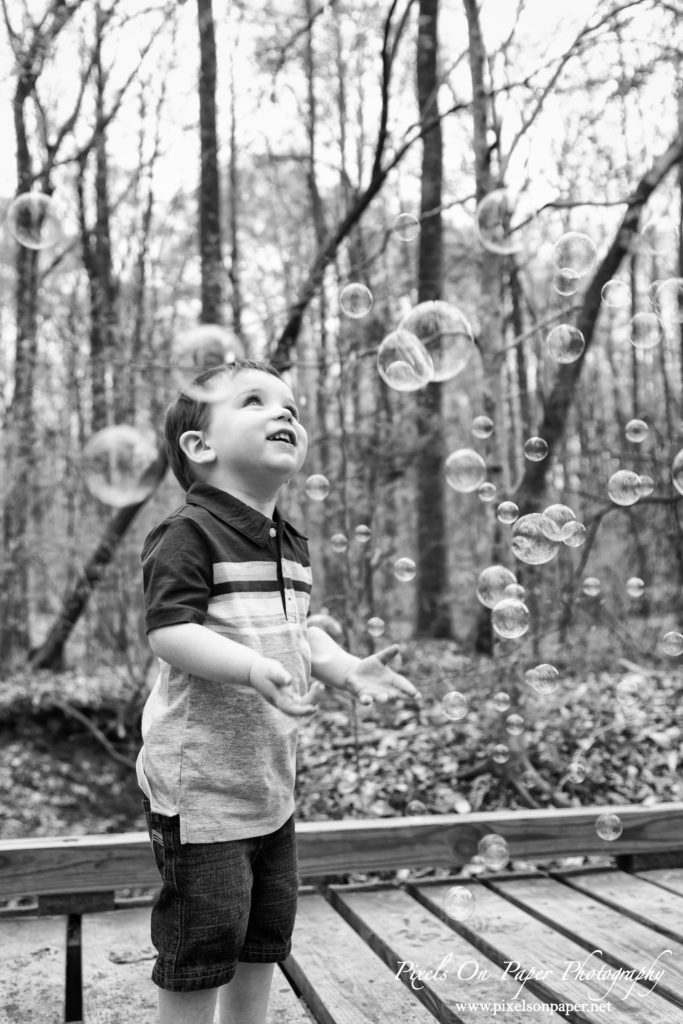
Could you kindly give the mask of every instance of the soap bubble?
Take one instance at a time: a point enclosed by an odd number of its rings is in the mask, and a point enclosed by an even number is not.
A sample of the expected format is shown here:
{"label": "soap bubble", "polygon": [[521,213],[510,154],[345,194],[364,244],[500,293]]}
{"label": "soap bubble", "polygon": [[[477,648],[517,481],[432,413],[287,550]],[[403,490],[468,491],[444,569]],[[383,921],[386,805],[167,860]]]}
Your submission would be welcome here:
{"label": "soap bubble", "polygon": [[625,427],[625,436],[630,442],[638,444],[642,443],[645,439],[648,433],[648,426],[646,422],[640,419],[635,418],[628,421]]}
{"label": "soap bubble", "polygon": [[524,455],[530,461],[538,462],[543,460],[548,455],[548,444],[543,438],[536,436],[528,438],[524,445]]}
{"label": "soap bubble", "polygon": [[495,708],[498,712],[503,713],[508,710],[511,704],[511,696],[505,691],[497,691],[493,697],[493,703]]}
{"label": "soap bubble", "polygon": [[504,592],[503,596],[520,600],[524,599],[526,592],[524,587],[517,583],[511,583],[506,586]]}
{"label": "soap bubble", "polygon": [[325,609],[320,612],[310,614],[306,620],[307,628],[317,627],[327,634],[338,643],[342,643],[344,639],[344,632],[342,627],[338,620]]}
{"label": "soap bubble", "polygon": [[394,562],[393,573],[397,580],[401,582],[410,582],[415,578],[417,570],[416,564],[413,559],[406,557],[400,557]]}
{"label": "soap bubble", "polygon": [[447,719],[454,721],[458,721],[462,719],[467,715],[468,709],[468,701],[466,696],[458,691],[451,691],[442,698],[441,705],[442,712]]}
{"label": "soap bubble", "polygon": [[328,496],[330,489],[330,484],[328,479],[322,474],[312,474],[306,479],[304,487],[305,493],[311,500],[318,501],[322,501]]}
{"label": "soap bubble", "polygon": [[410,332],[422,343],[432,361],[434,367],[433,380],[442,381],[452,379],[465,368],[474,350],[474,337],[471,325],[463,313],[456,307],[442,300],[421,302],[412,309],[401,319],[398,329]]}
{"label": "soap bubble", "polygon": [[408,213],[400,213],[395,219],[393,225],[393,232],[400,240],[408,242],[414,240],[420,232],[420,223],[418,218],[412,214]]}
{"label": "soap bubble", "polygon": [[[683,494],[683,449],[680,449],[673,459],[671,468],[672,482],[675,489],[681,494]],[[641,488],[642,486],[642,477],[641,479]]]}
{"label": "soap bubble", "polygon": [[540,513],[530,513],[517,519],[511,529],[511,549],[516,558],[527,564],[534,565],[540,565],[549,562],[556,556],[559,550],[559,543],[551,539],[553,528],[553,522]]}
{"label": "soap bubble", "polygon": [[541,663],[525,672],[525,681],[537,692],[545,696],[556,692],[559,686],[560,676],[558,669],[554,665],[547,663]]}
{"label": "soap bubble", "polygon": [[484,458],[472,449],[465,448],[456,450],[450,454],[446,460],[446,480],[450,487],[459,492],[464,493],[475,491],[485,481],[487,468]]}
{"label": "soap bubble", "polygon": [[648,497],[654,490],[654,479],[648,475],[641,475],[639,478],[639,486],[638,484],[639,497]]}
{"label": "soap bubble", "polygon": [[519,515],[519,508],[513,501],[504,501],[497,507],[497,517],[500,522],[504,524],[509,525],[515,522]]}
{"label": "soap bubble", "polygon": [[475,417],[472,423],[472,433],[476,438],[483,439],[487,439],[492,435],[494,428],[494,423],[488,416],[480,415]]}
{"label": "soap bubble", "polygon": [[562,541],[567,547],[578,548],[586,542],[588,530],[583,523],[577,521],[566,524],[562,531]]}
{"label": "soap bubble", "polygon": [[502,639],[516,639],[524,635],[529,630],[529,609],[522,601],[512,598],[503,598],[493,609],[491,615],[491,622],[494,630]]}
{"label": "soap bubble", "polygon": [[668,631],[662,638],[661,645],[662,651],[669,656],[676,657],[683,653],[683,634],[677,631]]}
{"label": "soap bubble", "polygon": [[628,673],[619,680],[616,689],[616,695],[618,703],[625,708],[634,708],[639,702],[640,694],[645,682],[643,676],[637,673]]}
{"label": "soap bubble", "polygon": [[118,509],[141,502],[152,493],[158,481],[156,470],[158,455],[157,443],[153,434],[142,431],[131,425],[123,424],[103,428],[88,440],[83,450],[82,470],[87,487],[91,494],[105,504]]}
{"label": "soap bubble", "polygon": [[572,268],[562,268],[555,271],[553,279],[553,286],[556,292],[563,296],[569,296],[574,295],[577,291],[579,286],[580,276]]}
{"label": "soap bubble", "polygon": [[348,539],[344,533],[336,532],[330,537],[330,545],[333,551],[338,554],[344,553],[348,547]]}
{"label": "soap bubble", "polygon": [[478,853],[485,865],[489,870],[496,871],[502,870],[508,863],[510,856],[507,841],[501,836],[495,833],[491,833],[481,838],[478,844]]}
{"label": "soap bubble", "polygon": [[513,713],[508,715],[506,721],[506,730],[509,735],[516,736],[523,734],[525,724],[523,716],[517,713]]}
{"label": "soap bubble", "polygon": [[510,751],[507,745],[501,743],[496,745],[492,748],[491,755],[493,761],[498,764],[504,764],[510,759]]}
{"label": "soap bubble", "polygon": [[598,816],[595,823],[596,834],[602,839],[608,841],[614,841],[620,837],[623,831],[623,825],[618,815],[611,813],[606,813]]}
{"label": "soap bubble", "polygon": [[651,300],[660,317],[664,323],[671,324],[683,322],[683,277],[673,277],[654,282],[649,291]]}
{"label": "soap bubble", "polygon": [[628,596],[633,599],[638,599],[643,596],[645,589],[645,584],[641,577],[630,577],[626,583],[626,591]]}
{"label": "soap bubble", "polygon": [[576,522],[576,518],[575,514],[571,508],[561,503],[556,503],[547,507],[542,514],[551,525],[544,521],[541,525],[547,532],[549,539],[560,542],[563,538],[564,529],[570,522]]}
{"label": "soap bubble", "polygon": [[377,355],[378,372],[384,381],[395,390],[403,392],[415,391],[426,386],[434,378],[434,365],[424,346],[416,336],[410,332],[399,328],[389,333],[380,344]]}
{"label": "soap bubble", "polygon": [[575,362],[583,353],[585,346],[585,337],[579,329],[569,324],[559,324],[550,331],[546,340],[546,346],[549,356],[558,363],[565,364]]}
{"label": "soap bubble", "polygon": [[494,483],[488,481],[481,484],[477,492],[481,501],[486,502],[492,502],[495,498],[498,491]]}
{"label": "soap bubble", "polygon": [[524,248],[530,249],[536,226],[536,214],[526,201],[517,197],[511,190],[501,188],[489,192],[477,206],[475,218],[476,229],[482,244],[487,250],[502,255],[509,255],[520,251]]}
{"label": "soap bubble", "polygon": [[374,638],[378,638],[384,634],[385,630],[385,622],[379,617],[374,616],[369,619],[366,625],[367,632]]}
{"label": "soap bubble", "polygon": [[629,340],[633,347],[642,350],[649,350],[657,346],[662,338],[662,322],[654,312],[638,312],[631,318],[629,328]]}
{"label": "soap bubble", "polygon": [[553,260],[557,268],[564,270],[571,269],[580,277],[584,275],[589,271],[597,256],[597,248],[588,235],[573,230],[562,235],[555,244],[553,251]]}
{"label": "soap bubble", "polygon": [[602,586],[600,581],[597,577],[589,576],[582,581],[581,589],[583,594],[589,597],[596,597],[601,594]]}
{"label": "soap bubble", "polygon": [[371,538],[371,531],[370,527],[364,524],[358,524],[354,530],[354,538],[359,544],[367,544]]}
{"label": "soap bubble", "polygon": [[603,286],[601,290],[601,297],[603,302],[608,308],[617,309],[627,309],[631,307],[632,297],[631,289],[628,283],[622,279],[614,278],[607,282]]}
{"label": "soap bubble", "polygon": [[567,777],[569,781],[575,784],[580,784],[584,782],[587,776],[587,768],[584,762],[577,760],[575,760],[568,765],[567,772]]}
{"label": "soap bubble", "polygon": [[8,209],[6,219],[7,228],[14,239],[23,246],[36,251],[48,249],[59,243],[63,236],[62,224],[55,200],[45,193],[31,191],[22,193],[13,200]]}
{"label": "soap bubble", "polygon": [[668,233],[668,227],[663,218],[652,216],[642,226],[640,230],[637,242],[637,248],[640,253],[652,256],[657,256],[665,246]]}
{"label": "soap bubble", "polygon": [[408,802],[406,806],[406,815],[422,815],[427,813],[426,805],[421,801],[417,799],[413,799]]}
{"label": "soap bubble", "polygon": [[469,919],[475,911],[475,897],[473,892],[469,889],[463,886],[455,886],[448,889],[444,897],[443,906],[446,913],[456,921],[463,922]]}
{"label": "soap bubble", "polygon": [[373,304],[373,297],[371,291],[366,285],[359,283],[351,283],[344,286],[341,290],[339,296],[339,304],[342,312],[348,317],[354,319],[359,319],[369,314]]}
{"label": "soap bubble", "polygon": [[608,479],[607,489],[610,499],[616,504],[623,507],[627,507],[636,503],[640,495],[640,478],[638,474],[629,470],[618,470]]}
{"label": "soap bubble", "polygon": [[483,605],[492,609],[503,599],[505,588],[512,583],[516,583],[516,576],[511,570],[504,566],[496,564],[488,567],[481,571],[478,577],[476,587],[476,596]]}
{"label": "soap bubble", "polygon": [[174,342],[171,358],[171,369],[175,383],[183,393],[199,402],[219,402],[229,394],[233,384],[233,378],[230,372],[211,374],[210,371],[224,364],[233,363],[245,355],[243,343],[231,331],[217,324],[200,324],[178,335]]}

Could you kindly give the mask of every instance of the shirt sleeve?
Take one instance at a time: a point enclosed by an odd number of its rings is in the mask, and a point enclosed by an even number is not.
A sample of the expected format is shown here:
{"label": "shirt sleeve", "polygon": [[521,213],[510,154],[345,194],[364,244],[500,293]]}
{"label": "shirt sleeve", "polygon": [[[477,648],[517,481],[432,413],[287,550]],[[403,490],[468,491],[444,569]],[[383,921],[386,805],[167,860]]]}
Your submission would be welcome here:
{"label": "shirt sleeve", "polygon": [[141,550],[146,632],[169,625],[184,623],[203,623],[211,594],[213,579],[212,557],[205,540],[191,522],[181,517],[160,524],[148,536]]}

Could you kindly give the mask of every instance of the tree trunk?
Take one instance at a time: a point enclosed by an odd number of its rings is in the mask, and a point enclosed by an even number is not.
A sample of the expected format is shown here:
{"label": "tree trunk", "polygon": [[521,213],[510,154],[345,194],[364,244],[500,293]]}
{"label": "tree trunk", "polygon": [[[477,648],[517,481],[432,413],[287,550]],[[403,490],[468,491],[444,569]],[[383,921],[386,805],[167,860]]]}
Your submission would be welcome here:
{"label": "tree trunk", "polygon": [[199,214],[201,270],[201,297],[202,307],[201,318],[203,322],[221,324],[223,320],[223,285],[224,271],[222,257],[220,211],[221,211],[218,160],[216,97],[217,64],[214,21],[211,0],[197,0],[200,51],[199,94],[200,120],[200,181]]}

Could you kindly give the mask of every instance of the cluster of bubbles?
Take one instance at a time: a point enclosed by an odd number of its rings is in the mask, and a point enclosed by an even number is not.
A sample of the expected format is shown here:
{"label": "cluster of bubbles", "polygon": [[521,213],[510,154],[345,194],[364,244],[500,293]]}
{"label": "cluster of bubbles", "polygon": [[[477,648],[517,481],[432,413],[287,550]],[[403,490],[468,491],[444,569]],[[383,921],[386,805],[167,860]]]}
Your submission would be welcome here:
{"label": "cluster of bubbles", "polygon": [[392,331],[385,336],[379,347],[377,355],[377,368],[380,376],[390,388],[403,392],[413,392],[425,387],[429,382],[450,380],[462,371],[469,362],[474,346],[474,336],[471,324],[462,311],[450,303],[440,300],[421,302],[407,312]]}

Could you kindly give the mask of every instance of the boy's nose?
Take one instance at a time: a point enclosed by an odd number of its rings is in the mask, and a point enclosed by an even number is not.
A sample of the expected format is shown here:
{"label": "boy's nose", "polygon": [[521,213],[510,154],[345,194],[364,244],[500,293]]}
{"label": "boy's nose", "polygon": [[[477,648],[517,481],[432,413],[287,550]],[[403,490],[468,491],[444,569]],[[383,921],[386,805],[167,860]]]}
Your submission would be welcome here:
{"label": "boy's nose", "polygon": [[289,422],[293,422],[294,417],[292,412],[287,408],[282,409],[277,418],[284,418]]}

